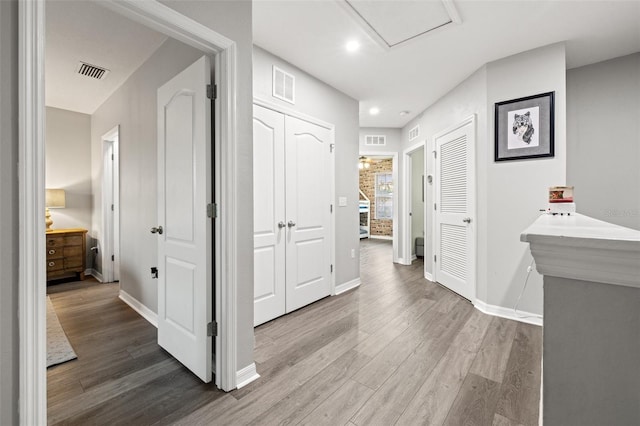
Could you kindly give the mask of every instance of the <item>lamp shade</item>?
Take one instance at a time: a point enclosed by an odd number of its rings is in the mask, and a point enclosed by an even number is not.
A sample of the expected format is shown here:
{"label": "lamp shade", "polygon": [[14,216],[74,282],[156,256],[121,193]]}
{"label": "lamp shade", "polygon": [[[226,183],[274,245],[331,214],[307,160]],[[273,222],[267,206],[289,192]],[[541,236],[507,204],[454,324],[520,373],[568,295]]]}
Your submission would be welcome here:
{"label": "lamp shade", "polygon": [[65,208],[66,198],[64,189],[46,189],[45,191],[46,197],[45,201],[46,203],[46,207],[51,208]]}

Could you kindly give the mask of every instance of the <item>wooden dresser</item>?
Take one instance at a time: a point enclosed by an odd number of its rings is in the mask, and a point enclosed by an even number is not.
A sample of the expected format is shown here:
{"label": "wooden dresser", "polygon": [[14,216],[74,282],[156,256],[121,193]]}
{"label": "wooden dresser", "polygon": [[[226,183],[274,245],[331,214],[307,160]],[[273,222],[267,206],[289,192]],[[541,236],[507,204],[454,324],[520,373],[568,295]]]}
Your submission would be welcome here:
{"label": "wooden dresser", "polygon": [[47,268],[47,281],[55,279],[70,277],[76,275],[80,280],[84,280],[84,276],[86,256],[86,240],[85,236],[88,230],[77,228],[72,229],[65,229],[53,230],[46,232]]}

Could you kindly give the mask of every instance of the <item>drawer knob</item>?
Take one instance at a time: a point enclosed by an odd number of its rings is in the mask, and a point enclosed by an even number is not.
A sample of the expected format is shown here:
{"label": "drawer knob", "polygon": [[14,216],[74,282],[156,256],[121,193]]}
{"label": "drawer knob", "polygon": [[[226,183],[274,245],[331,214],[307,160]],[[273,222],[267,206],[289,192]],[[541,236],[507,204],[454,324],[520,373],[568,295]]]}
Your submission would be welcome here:
{"label": "drawer knob", "polygon": [[55,266],[55,262],[50,262],[49,261],[48,266],[52,267]]}
{"label": "drawer knob", "polygon": [[55,254],[55,250],[51,249],[53,250],[49,250],[48,254],[52,255]]}

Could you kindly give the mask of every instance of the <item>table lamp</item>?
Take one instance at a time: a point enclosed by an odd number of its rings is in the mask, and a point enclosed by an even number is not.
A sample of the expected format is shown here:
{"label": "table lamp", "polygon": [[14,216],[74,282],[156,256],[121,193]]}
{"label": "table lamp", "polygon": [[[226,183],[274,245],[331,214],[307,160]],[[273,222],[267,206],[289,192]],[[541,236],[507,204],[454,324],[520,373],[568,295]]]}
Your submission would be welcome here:
{"label": "table lamp", "polygon": [[45,202],[46,206],[45,217],[46,231],[50,231],[53,229],[51,227],[53,223],[49,209],[52,208],[65,208],[65,204],[66,198],[64,189],[45,189]]}

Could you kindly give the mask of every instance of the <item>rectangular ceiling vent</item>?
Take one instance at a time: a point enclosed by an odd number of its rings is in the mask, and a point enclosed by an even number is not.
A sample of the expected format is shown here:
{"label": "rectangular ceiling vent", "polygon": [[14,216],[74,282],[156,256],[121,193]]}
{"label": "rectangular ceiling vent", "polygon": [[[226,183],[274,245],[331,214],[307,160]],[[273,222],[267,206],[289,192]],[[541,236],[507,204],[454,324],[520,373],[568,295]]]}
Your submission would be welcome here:
{"label": "rectangular ceiling vent", "polygon": [[411,141],[415,139],[419,136],[419,125],[418,125],[413,128],[409,130],[409,141]]}
{"label": "rectangular ceiling vent", "polygon": [[295,78],[292,74],[288,73],[273,65],[273,97],[277,98],[295,105]]}
{"label": "rectangular ceiling vent", "polygon": [[366,135],[365,138],[365,145],[368,146],[382,146],[386,145],[386,136],[384,135]]}
{"label": "rectangular ceiling vent", "polygon": [[88,63],[80,62],[76,70],[77,73],[84,76],[100,80],[104,79],[108,75],[110,71],[104,68],[89,64]]}

